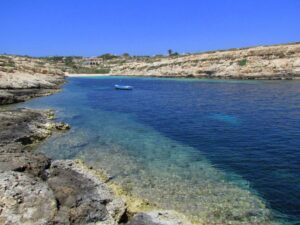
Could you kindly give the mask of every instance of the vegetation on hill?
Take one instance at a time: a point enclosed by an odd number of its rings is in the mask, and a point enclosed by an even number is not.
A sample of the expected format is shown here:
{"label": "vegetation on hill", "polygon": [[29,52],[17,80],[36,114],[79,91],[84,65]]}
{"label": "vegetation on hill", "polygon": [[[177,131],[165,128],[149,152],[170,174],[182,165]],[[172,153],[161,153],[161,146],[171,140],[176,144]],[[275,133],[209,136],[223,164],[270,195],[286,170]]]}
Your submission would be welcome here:
{"label": "vegetation on hill", "polygon": [[239,66],[245,66],[247,63],[247,59],[243,59],[238,62]]}

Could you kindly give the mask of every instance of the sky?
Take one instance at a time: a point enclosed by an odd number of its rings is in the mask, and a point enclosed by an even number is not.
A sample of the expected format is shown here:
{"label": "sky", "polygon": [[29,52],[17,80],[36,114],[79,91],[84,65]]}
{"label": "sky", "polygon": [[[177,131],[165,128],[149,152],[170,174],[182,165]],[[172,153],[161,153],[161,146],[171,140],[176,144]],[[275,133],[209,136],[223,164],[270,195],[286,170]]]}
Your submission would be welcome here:
{"label": "sky", "polygon": [[65,55],[97,56],[106,53],[118,54],[127,53],[133,55],[143,55],[166,54],[169,48],[180,53],[190,53],[249,46],[266,45],[300,41],[300,0],[0,0],[0,53],[29,55],[34,56]]}

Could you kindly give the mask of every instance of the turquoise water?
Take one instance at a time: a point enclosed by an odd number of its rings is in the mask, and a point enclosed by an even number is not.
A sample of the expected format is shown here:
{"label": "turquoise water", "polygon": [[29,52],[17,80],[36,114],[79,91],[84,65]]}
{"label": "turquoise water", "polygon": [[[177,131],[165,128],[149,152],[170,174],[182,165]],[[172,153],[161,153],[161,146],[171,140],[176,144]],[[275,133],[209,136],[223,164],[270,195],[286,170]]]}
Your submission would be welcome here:
{"label": "turquoise water", "polygon": [[[105,168],[117,183],[121,184],[123,188],[141,197],[146,198],[163,208],[179,210],[194,219],[207,224],[271,224],[275,223],[292,224],[299,224],[300,210],[300,167],[300,81],[235,81],[180,79],[130,78],[122,77],[92,77],[90,78],[70,78],[61,93],[47,97],[35,99],[19,105],[37,108],[54,108],[57,112],[57,119],[68,122],[72,127],[70,132],[54,135],[39,149],[52,157],[58,159],[80,158],[97,168]],[[135,86],[134,91],[115,91],[112,86],[117,83]]]}

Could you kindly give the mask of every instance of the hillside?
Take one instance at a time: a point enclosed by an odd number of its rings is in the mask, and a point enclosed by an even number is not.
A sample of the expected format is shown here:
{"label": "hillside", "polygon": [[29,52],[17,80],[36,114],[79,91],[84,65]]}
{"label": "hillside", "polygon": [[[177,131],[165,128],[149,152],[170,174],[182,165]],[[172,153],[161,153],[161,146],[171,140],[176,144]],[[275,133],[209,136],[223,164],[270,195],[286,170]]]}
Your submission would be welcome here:
{"label": "hillside", "polygon": [[35,74],[51,74],[58,75],[74,73],[79,74],[86,73],[124,75],[154,76],[173,77],[223,78],[230,79],[299,79],[300,75],[300,43],[293,43],[289,44],[268,46],[261,46],[249,48],[215,51],[196,54],[192,54],[169,56],[156,56],[152,57],[142,56],[128,56],[130,55],[116,56],[108,54],[93,58],[77,57],[50,57],[36,58],[21,56],[12,56],[4,55],[0,56],[0,76],[6,74],[22,73]]}
{"label": "hillside", "polygon": [[300,77],[300,44],[291,44],[289,45],[284,45],[261,47],[223,51],[219,51],[175,57],[167,58],[159,58],[155,59],[151,62],[128,62],[121,65],[117,65],[111,68],[111,74],[136,75],[172,76],[202,77],[215,78],[259,79],[291,79]]}

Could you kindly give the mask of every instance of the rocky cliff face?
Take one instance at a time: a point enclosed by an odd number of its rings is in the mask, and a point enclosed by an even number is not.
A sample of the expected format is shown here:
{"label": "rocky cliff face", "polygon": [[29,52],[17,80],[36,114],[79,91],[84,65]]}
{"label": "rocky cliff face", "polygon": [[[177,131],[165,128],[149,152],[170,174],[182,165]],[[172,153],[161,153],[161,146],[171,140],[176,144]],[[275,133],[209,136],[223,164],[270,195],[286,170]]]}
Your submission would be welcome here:
{"label": "rocky cliff face", "polygon": [[54,67],[46,64],[41,64],[40,60],[24,57],[4,56],[0,56],[0,105],[7,104],[24,101],[30,98],[35,97],[48,95],[58,91],[59,87],[64,81],[64,76],[62,71]]}
{"label": "rocky cliff face", "polygon": [[188,77],[211,78],[255,79],[295,79],[300,78],[300,44],[294,43],[296,44],[292,44],[273,46],[266,46],[243,49],[237,49],[233,50],[209,52],[200,54],[194,54],[182,56],[166,57],[160,57],[139,62],[134,60],[126,62],[121,65],[115,65],[111,67],[111,74],[153,76],[164,76],[179,77],[184,76]]}

